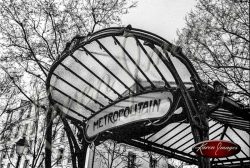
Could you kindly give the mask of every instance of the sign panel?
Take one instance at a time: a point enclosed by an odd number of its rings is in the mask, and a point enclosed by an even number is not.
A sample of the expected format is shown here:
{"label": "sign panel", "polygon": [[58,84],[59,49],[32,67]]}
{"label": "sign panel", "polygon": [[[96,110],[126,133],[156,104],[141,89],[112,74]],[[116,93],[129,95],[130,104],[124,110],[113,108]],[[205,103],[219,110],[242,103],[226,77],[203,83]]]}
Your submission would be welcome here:
{"label": "sign panel", "polygon": [[88,138],[92,138],[100,133],[116,127],[131,123],[149,119],[155,119],[160,118],[167,114],[170,108],[173,101],[173,96],[171,92],[167,91],[154,92],[133,96],[135,97],[129,97],[118,102],[102,110],[95,115],[87,121],[86,130],[86,134]]}
{"label": "sign panel", "polygon": [[239,145],[235,143],[229,141],[221,140],[206,140],[208,141],[203,141],[199,143],[195,144],[195,145],[192,150],[198,155],[205,157],[213,158],[217,158],[228,157],[236,154],[240,152],[241,149]]}

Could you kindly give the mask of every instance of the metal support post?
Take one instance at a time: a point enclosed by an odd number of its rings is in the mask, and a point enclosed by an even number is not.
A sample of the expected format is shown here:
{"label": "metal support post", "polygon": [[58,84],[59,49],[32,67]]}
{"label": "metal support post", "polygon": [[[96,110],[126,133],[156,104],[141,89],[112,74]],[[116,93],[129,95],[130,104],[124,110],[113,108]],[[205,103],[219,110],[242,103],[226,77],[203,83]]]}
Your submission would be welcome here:
{"label": "metal support post", "polygon": [[[86,159],[87,150],[89,143],[84,139],[83,130],[84,132],[83,126],[79,126],[78,124],[74,123],[73,123],[76,128],[78,129],[78,133],[77,136],[76,136],[71,129],[69,124],[65,117],[60,114],[63,114],[59,111],[60,116],[64,125],[66,133],[67,133],[68,138],[70,142],[71,154],[73,159],[72,160],[74,166],[79,168],[83,168],[85,167],[85,163]],[[78,142],[75,138],[78,137]],[[81,143],[81,147],[80,145]]]}
{"label": "metal support post", "polygon": [[52,154],[51,150],[52,146],[52,124],[53,126],[52,111],[53,111],[50,105],[49,107],[46,118],[46,125],[45,142],[45,168],[51,168],[51,158]]}
{"label": "metal support post", "polygon": [[16,164],[16,168],[18,168],[20,163],[21,157],[21,155],[18,155],[17,163]]}

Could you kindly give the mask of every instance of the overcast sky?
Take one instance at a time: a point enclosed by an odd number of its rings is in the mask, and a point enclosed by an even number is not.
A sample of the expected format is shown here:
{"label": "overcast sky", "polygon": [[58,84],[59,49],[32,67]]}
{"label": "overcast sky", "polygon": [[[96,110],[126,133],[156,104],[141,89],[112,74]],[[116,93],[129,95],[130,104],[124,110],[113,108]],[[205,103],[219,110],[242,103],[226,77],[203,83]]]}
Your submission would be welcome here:
{"label": "overcast sky", "polygon": [[122,19],[123,24],[126,25],[131,24],[135,28],[140,28],[151,32],[159,35],[171,42],[176,38],[176,30],[184,27],[185,23],[184,19],[186,14],[193,9],[197,2],[196,0],[139,0],[137,7],[131,10],[129,14],[123,16]]}

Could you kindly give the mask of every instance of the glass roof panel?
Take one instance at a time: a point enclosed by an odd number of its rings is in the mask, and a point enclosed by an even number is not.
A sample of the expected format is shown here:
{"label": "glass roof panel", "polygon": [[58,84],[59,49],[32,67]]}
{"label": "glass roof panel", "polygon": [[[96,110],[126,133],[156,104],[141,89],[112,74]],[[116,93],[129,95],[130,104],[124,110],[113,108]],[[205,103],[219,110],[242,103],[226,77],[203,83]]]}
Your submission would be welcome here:
{"label": "glass roof panel", "polygon": [[191,83],[190,77],[191,79],[191,74],[189,72],[187,68],[178,58],[174,57],[171,55],[170,54],[170,59],[171,59],[173,63],[176,68],[177,71],[181,78],[183,82],[189,82]]}
{"label": "glass roof panel", "polygon": [[86,109],[78,103],[72,100],[56,90],[53,90],[51,94],[52,94],[52,95],[56,100],[58,102],[61,104],[62,104],[66,107],[72,109],[78,113],[80,115],[82,115],[87,117],[91,115],[91,112],[90,111]]}
{"label": "glass roof panel", "polygon": [[150,141],[155,142],[167,135],[169,133],[173,131],[176,127],[180,127],[181,123],[172,123],[174,124],[170,124],[159,131],[149,138],[147,139]]}
{"label": "glass roof panel", "polygon": [[[107,55],[99,46],[96,42],[92,42],[91,44],[85,46],[85,47],[91,54],[85,55],[87,54],[82,54],[80,59],[78,55],[78,59],[84,60],[84,64],[88,66],[92,71],[95,74],[101,78],[112,88],[121,95],[123,93],[134,84],[134,82],[128,74],[115,62],[113,58],[109,56],[104,56]],[[109,92],[106,91],[110,91],[110,88],[106,86],[108,85],[102,84],[103,88],[100,88],[106,93],[111,96],[110,94],[113,94],[113,91]],[[116,95],[111,97],[115,100],[118,96]]]}
{"label": "glass roof panel", "polygon": [[[170,83],[175,83],[175,80],[173,76],[168,67],[164,64],[162,60],[153,49],[146,45],[144,47],[147,52],[147,54],[148,52],[150,57],[161,72],[165,79]],[[155,46],[158,51],[160,51],[163,56],[165,55],[162,53],[162,49],[156,45],[157,46]],[[151,65],[152,67],[152,64]]]}
{"label": "glass roof panel", "polygon": [[84,118],[78,115],[69,109],[65,107],[61,106],[63,105],[57,104],[57,106],[61,109],[63,113],[73,118],[77,118],[79,120],[83,121],[84,119]]}
{"label": "glass roof panel", "polygon": [[[56,91],[52,96],[55,100],[64,105],[65,101],[58,99],[58,95],[65,97],[72,100],[74,105],[73,109],[78,110],[80,106],[84,107],[87,111],[86,116],[96,112],[110,103],[122,97],[139,92],[144,91],[145,89],[149,90],[153,88],[161,88],[165,86],[170,87],[176,87],[176,83],[173,76],[170,72],[169,67],[163,60],[164,54],[159,55],[160,47],[152,43],[148,44],[144,37],[142,41],[139,36],[123,37],[125,36],[108,36],[106,37],[98,38],[87,43],[78,48],[72,53],[68,54],[56,67],[53,72],[53,78],[51,81],[51,85]],[[173,63],[177,66],[181,66],[181,74],[186,70],[177,59],[173,59]],[[53,79],[55,75],[57,79]],[[84,111],[80,113],[84,115]],[[188,76],[185,73],[184,76]],[[114,108],[118,108],[115,105]]]}

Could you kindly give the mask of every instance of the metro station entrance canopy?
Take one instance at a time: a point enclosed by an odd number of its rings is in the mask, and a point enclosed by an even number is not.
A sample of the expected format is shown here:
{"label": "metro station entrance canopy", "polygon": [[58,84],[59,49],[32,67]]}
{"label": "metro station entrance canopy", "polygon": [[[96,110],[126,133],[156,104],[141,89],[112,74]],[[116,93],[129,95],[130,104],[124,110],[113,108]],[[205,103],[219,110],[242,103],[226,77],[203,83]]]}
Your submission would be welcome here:
{"label": "metro station entrance canopy", "polygon": [[[85,37],[76,36],[66,47],[61,56],[52,66],[47,81],[47,88],[50,102],[61,114],[64,122],[71,146],[73,160],[84,161],[87,146],[92,142],[98,144],[107,139],[111,139],[173,158],[202,167],[241,167],[250,164],[249,148],[250,116],[249,108],[237,103],[227,96],[227,88],[215,80],[213,87],[201,80],[188,58],[182,53],[180,49],[164,39],[154,34],[128,26],[124,28],[110,28],[99,31]],[[210,159],[197,156],[192,150],[193,144],[210,139],[227,140],[238,143],[241,147],[241,151],[236,155],[226,158],[218,158]],[[77,126],[80,132],[81,146],[68,127],[69,120]]]}

